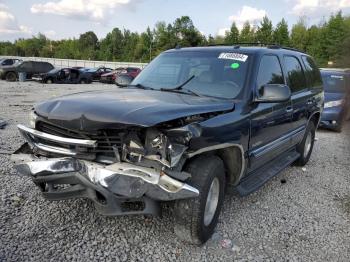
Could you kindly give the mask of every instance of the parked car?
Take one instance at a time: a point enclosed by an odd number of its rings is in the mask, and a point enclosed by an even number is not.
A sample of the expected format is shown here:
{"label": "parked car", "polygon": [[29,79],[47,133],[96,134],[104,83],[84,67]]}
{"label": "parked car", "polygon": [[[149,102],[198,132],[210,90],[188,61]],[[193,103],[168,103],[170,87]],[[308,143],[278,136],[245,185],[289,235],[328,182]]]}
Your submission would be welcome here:
{"label": "parked car", "polygon": [[344,121],[349,117],[350,109],[350,69],[334,69],[326,68],[321,70],[321,73],[324,85],[325,95],[325,101],[324,110],[322,114],[320,126],[331,129],[338,132],[341,132],[343,125]]}
{"label": "parked car", "polygon": [[29,61],[21,61],[11,66],[5,66],[1,68],[0,69],[0,79],[5,79],[8,81],[16,81],[18,78],[18,73],[22,72],[26,73],[26,77],[27,79],[31,79],[33,75],[43,73],[45,73],[53,69],[54,67],[53,65],[47,62]]}
{"label": "parked car", "polygon": [[99,67],[97,68],[89,69],[86,71],[92,74],[92,77],[94,81],[99,81],[101,77],[101,75],[108,73],[113,71],[113,69],[104,67]]}
{"label": "parked car", "polygon": [[90,73],[82,71],[77,69],[69,68],[65,68],[61,69],[54,69],[46,73],[40,74],[36,76],[33,77],[33,79],[44,83],[50,84],[54,83],[61,84],[88,84],[92,82],[92,76]]}
{"label": "parked car", "polygon": [[1,58],[0,61],[0,68],[4,66],[10,66],[23,60],[18,59],[8,58]]}
{"label": "parked car", "polygon": [[310,56],[301,52],[276,46],[262,47],[229,47],[216,47],[179,48],[162,53],[154,60],[124,89],[86,92],[59,97],[37,104],[31,113],[30,128],[19,124],[18,129],[27,142],[12,157],[18,172],[30,176],[46,198],[52,200],[84,197],[92,200],[98,212],[105,215],[156,214],[160,211],[160,201],[174,201],[175,234],[188,243],[201,244],[211,236],[216,226],[223,202],[226,187],[233,187],[243,196],[256,191],[266,182],[292,163],[302,166],[309,161],[313,148],[316,129],[319,123],[324,100],[324,96],[320,72]]}
{"label": "parked car", "polygon": [[112,84],[116,83],[116,80],[118,76],[122,74],[131,76],[133,80],[141,71],[141,69],[136,67],[129,67],[123,68],[125,67],[121,67],[116,69],[111,72],[101,75],[101,77],[100,82],[104,83],[108,83]]}

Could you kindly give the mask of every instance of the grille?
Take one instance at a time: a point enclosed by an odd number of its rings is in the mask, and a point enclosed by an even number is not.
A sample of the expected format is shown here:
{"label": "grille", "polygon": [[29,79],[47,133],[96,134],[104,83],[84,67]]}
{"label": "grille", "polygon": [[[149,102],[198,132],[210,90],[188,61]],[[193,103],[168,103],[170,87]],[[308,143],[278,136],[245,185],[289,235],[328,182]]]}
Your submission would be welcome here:
{"label": "grille", "polygon": [[[114,156],[113,146],[117,148],[119,152],[121,152],[122,144],[122,137],[125,135],[126,131],[125,129],[99,130],[96,134],[92,134],[88,133],[74,131],[60,127],[44,122],[38,122],[36,125],[36,129],[45,133],[67,138],[85,139],[96,140],[97,142],[97,147],[92,149],[92,148],[88,149],[89,153],[101,154],[110,156]],[[62,147],[66,147],[68,146],[62,145],[58,145]]]}

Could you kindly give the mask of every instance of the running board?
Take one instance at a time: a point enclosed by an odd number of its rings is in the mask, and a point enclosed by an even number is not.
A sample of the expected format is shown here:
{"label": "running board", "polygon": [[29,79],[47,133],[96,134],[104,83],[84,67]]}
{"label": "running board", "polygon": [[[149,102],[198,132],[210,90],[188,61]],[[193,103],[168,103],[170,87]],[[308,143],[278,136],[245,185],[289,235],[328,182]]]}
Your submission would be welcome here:
{"label": "running board", "polygon": [[300,155],[294,148],[292,151],[289,151],[283,154],[259,169],[249,174],[245,177],[242,180],[236,188],[236,189],[241,196],[246,196],[256,191],[261,187],[269,180],[278,174],[287,167],[291,165],[294,161],[298,159]]}

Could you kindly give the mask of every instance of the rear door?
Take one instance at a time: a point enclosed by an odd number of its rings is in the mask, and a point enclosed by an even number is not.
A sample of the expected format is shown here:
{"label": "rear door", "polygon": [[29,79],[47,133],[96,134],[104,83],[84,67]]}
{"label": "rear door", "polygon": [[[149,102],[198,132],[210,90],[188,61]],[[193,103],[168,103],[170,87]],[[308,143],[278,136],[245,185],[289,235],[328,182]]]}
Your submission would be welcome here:
{"label": "rear door", "polygon": [[294,145],[300,141],[304,133],[305,127],[308,121],[310,109],[317,104],[312,91],[308,87],[305,75],[304,69],[300,60],[298,56],[286,55],[283,58],[283,63],[286,74],[287,83],[291,90],[292,94],[291,101],[292,101],[293,113],[292,119],[293,123],[292,129],[295,134],[292,141]]}
{"label": "rear door", "polygon": [[[290,143],[289,134],[292,128],[292,124],[291,120],[292,116],[292,105],[290,100],[282,103],[260,103],[255,105],[255,107],[251,112],[251,136],[249,144],[250,152],[250,167],[249,172],[263,165],[272,160],[290,147]],[[275,55],[265,55],[261,58],[256,83],[257,93],[261,87],[267,84],[285,84],[285,80],[281,66],[279,57]]]}

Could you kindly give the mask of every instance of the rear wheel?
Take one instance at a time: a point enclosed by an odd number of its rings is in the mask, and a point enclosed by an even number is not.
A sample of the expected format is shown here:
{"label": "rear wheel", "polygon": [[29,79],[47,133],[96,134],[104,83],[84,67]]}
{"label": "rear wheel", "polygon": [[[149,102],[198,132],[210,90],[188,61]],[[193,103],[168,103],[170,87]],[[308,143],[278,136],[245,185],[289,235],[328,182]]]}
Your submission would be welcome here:
{"label": "rear wheel", "polygon": [[8,72],[6,75],[6,80],[9,81],[13,82],[17,80],[17,74],[14,72]]}
{"label": "rear wheel", "polygon": [[199,190],[199,195],[197,198],[181,200],[176,201],[174,209],[175,221],[175,225],[174,230],[176,235],[182,240],[191,244],[199,245],[207,241],[212,235],[217,224],[222,205],[223,205],[225,185],[225,172],[222,160],[216,156],[200,156],[189,164],[185,170],[193,176],[189,179],[188,183]]}
{"label": "rear wheel", "polygon": [[46,80],[47,85],[48,84],[52,84],[53,82],[54,81],[50,78]]}
{"label": "rear wheel", "polygon": [[86,84],[86,80],[85,79],[81,79],[79,83],[82,84]]}
{"label": "rear wheel", "polygon": [[306,165],[310,158],[313,149],[315,137],[315,125],[311,120],[308,125],[303,139],[299,145],[297,146],[297,150],[300,154],[300,156],[298,160],[297,158],[296,164],[300,166],[302,166]]}

